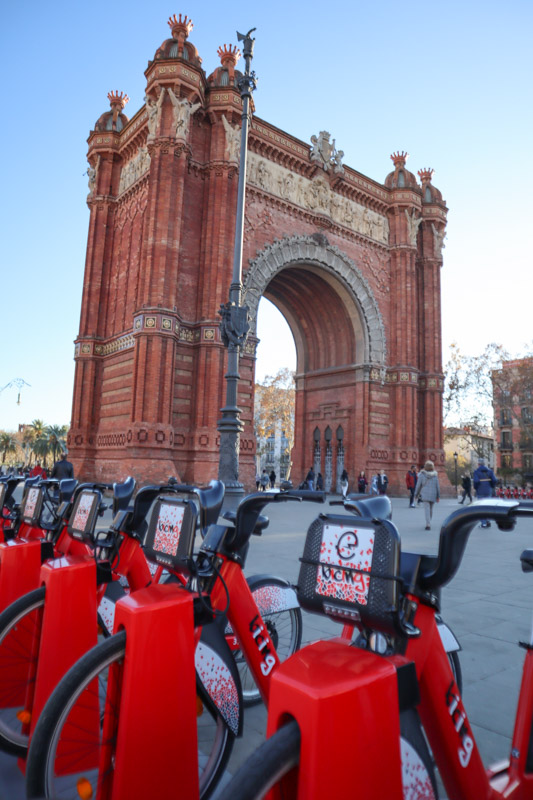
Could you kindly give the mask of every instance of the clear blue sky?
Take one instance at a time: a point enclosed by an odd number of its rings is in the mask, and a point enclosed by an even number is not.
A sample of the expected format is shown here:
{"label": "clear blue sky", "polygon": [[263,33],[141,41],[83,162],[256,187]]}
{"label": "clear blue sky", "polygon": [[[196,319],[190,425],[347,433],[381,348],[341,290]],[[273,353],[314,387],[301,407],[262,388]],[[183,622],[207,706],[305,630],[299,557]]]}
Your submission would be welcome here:
{"label": "clear blue sky", "polygon": [[[0,41],[4,58],[4,112],[1,130],[2,173],[0,250],[2,307],[0,388],[16,377],[32,385],[22,391],[21,406],[16,405],[17,389],[8,389],[0,394],[0,429],[12,429],[39,416],[52,425],[70,421],[74,342],[78,329],[88,221],[86,139],[98,116],[108,108],[107,91],[124,90],[131,98],[125,112],[131,117],[143,103],[145,67],[168,34],[167,16],[180,12],[194,19],[192,37],[208,73],[220,62],[215,52],[220,44],[237,42],[235,32],[257,27],[254,66],[260,81],[254,98],[258,115],[307,142],[311,136],[326,128],[346,155],[344,163],[381,182],[391,169],[390,154],[399,148],[410,152],[409,169],[431,168],[450,210],[443,271],[443,329],[445,346],[455,338],[470,354],[497,340],[514,352],[532,338],[531,309],[533,284],[529,239],[532,175],[531,39],[533,10],[530,0],[430,3],[423,1],[328,2],[236,4],[206,0],[173,7],[161,2],[38,3],[23,1],[5,6]],[[259,373],[276,369],[260,356]]]}

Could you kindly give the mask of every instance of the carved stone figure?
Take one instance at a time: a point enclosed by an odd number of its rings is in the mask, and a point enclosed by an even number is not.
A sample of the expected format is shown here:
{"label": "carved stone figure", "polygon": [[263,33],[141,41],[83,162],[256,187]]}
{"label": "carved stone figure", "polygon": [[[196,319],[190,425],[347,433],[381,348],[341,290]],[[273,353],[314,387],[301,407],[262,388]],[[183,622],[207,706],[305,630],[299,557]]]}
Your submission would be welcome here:
{"label": "carved stone figure", "polygon": [[444,227],[441,232],[437,229],[433,223],[431,223],[431,226],[434,237],[434,256],[438,258],[442,257],[442,251],[445,247],[444,243],[444,239],[446,235]]}
{"label": "carved stone figure", "polygon": [[409,240],[411,245],[415,246],[417,239],[418,229],[422,221],[422,217],[416,217],[415,215],[416,213],[414,208],[410,216],[406,208],[405,213],[407,221],[408,231]]}
{"label": "carved stone figure", "polygon": [[321,131],[318,136],[311,136],[312,147],[310,155],[311,161],[318,163],[326,172],[333,168],[333,171],[338,174],[344,174],[344,168],[342,164],[342,159],[344,155],[343,151],[337,151],[335,147],[335,139],[330,143],[330,134],[326,131]]}
{"label": "carved stone figure", "polygon": [[89,196],[93,196],[95,192],[96,188],[97,176],[100,163],[100,156],[97,156],[95,167],[89,166],[87,170],[88,179]]}
{"label": "carved stone figure", "polygon": [[164,87],[162,87],[157,101],[150,96],[146,94],[145,99],[148,116],[147,124],[149,133],[147,139],[149,141],[153,140],[156,134],[159,117],[164,95]]}
{"label": "carved stone figure", "polygon": [[223,114],[222,119],[224,125],[226,141],[225,152],[226,160],[238,162],[239,158],[240,148],[241,130],[237,127],[232,126],[225,117]]}
{"label": "carved stone figure", "polygon": [[190,119],[197,109],[200,107],[201,103],[192,104],[185,98],[178,98],[170,87],[167,88],[173,107],[173,119],[175,131],[174,135],[177,138],[185,139],[187,137]]}
{"label": "carved stone figure", "polygon": [[264,161],[260,160],[258,164],[257,169],[257,181],[260,187],[266,190],[269,188],[269,184],[270,172],[266,167]]}

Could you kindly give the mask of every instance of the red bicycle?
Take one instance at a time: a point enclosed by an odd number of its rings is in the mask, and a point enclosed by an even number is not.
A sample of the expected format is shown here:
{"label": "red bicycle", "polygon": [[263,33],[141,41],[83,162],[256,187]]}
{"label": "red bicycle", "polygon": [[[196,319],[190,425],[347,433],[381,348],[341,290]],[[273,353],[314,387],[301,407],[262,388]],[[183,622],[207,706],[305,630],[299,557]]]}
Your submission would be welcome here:
{"label": "red bicycle", "polygon": [[[235,638],[264,700],[268,701],[270,678],[280,663],[279,649],[285,656],[298,647],[301,639],[301,614],[293,587],[283,580],[263,575],[250,585],[243,573],[251,535],[262,533],[269,521],[259,513],[270,502],[307,499],[323,502],[323,495],[316,493],[256,493],[244,499],[235,513],[209,527],[196,555],[186,554],[185,561],[190,578],[188,590],[196,593],[196,652],[197,688],[206,687],[198,703],[198,730],[204,721],[217,720],[212,736],[204,742],[199,735],[198,749],[200,797],[208,797],[225,767],[235,736],[242,732],[242,698],[239,674],[235,661],[228,653],[228,637]],[[121,630],[91,650],[73,667],[56,688],[37,723],[31,742],[26,771],[28,797],[76,797],[80,785],[91,791],[94,798],[112,797],[114,747],[120,734],[121,705],[132,700],[121,696],[122,672],[129,653],[126,631]],[[146,538],[152,536],[151,544],[145,541],[145,552],[149,558],[173,571],[179,572],[170,559],[153,546],[154,531],[166,531],[168,518],[177,513],[167,508],[171,503],[164,492],[152,508],[154,498],[147,495],[143,505],[141,490],[136,499],[134,516],[145,519]],[[98,703],[101,725],[91,724],[83,731],[78,724],[73,736],[73,720],[88,701]],[[261,603],[267,601],[264,619],[255,600],[256,595]],[[137,703],[146,693],[147,687],[136,688]],[[176,736],[187,735],[176,720]],[[81,755],[84,759],[83,769],[77,769]],[[231,626],[231,634],[226,631],[227,620]]]}
{"label": "red bicycle", "polygon": [[[533,796],[533,639],[521,645],[526,651],[510,759],[494,768],[485,769],[437,627],[438,592],[453,578],[460,564],[470,532],[483,519],[493,519],[502,531],[512,530],[519,516],[533,516],[533,504],[488,500],[454,512],[442,526],[437,556],[411,554],[401,562],[399,534],[391,523],[360,524],[349,530],[336,519],[322,520],[308,533],[299,580],[299,596],[303,607],[338,618],[355,614],[366,634],[367,650],[358,654],[340,640],[315,644],[298,652],[278,670],[272,681],[268,731],[270,736],[229,783],[219,800],[258,800],[270,792],[269,798],[319,800],[327,790],[334,797],[358,795],[367,798],[397,797],[412,800],[435,800],[438,796],[432,758],[422,731],[423,727],[449,798],[456,800],[525,800]],[[522,569],[533,572],[533,549],[521,553]]]}

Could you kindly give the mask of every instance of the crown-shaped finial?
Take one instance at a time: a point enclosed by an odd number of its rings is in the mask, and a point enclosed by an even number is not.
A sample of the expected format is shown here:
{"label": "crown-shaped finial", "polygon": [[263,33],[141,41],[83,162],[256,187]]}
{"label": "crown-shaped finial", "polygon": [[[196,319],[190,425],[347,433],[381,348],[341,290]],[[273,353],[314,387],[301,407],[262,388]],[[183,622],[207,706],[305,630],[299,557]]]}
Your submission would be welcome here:
{"label": "crown-shaped finial", "polygon": [[217,53],[221,60],[222,65],[225,66],[230,64],[234,67],[241,56],[241,53],[237,46],[228,45],[224,44],[218,48]]}
{"label": "crown-shaped finial", "polygon": [[426,183],[430,183],[434,170],[430,168],[421,168],[417,173],[420,178],[422,184]]}
{"label": "crown-shaped finial", "polygon": [[406,161],[409,155],[406,151],[398,151],[393,153],[390,157],[393,162],[395,167],[405,166]]}
{"label": "crown-shaped finial", "polygon": [[177,18],[175,13],[173,16],[169,17],[168,24],[171,29],[172,37],[177,40],[181,39],[182,41],[186,39],[193,27],[193,22],[186,15],[182,18],[181,12]]}
{"label": "crown-shaped finial", "polygon": [[129,97],[125,93],[116,91],[110,91],[107,96],[110,102],[112,109],[114,105],[118,105],[122,110],[129,101]]}

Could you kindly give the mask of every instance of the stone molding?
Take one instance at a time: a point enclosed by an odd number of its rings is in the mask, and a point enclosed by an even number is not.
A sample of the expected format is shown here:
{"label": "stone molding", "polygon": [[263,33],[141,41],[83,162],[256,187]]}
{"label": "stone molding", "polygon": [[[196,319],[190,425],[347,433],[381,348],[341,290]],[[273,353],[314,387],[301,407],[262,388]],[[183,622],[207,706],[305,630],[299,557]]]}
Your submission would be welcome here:
{"label": "stone molding", "polygon": [[255,335],[256,329],[257,313],[259,302],[268,284],[276,274],[285,268],[299,264],[309,264],[320,267],[340,280],[353,298],[360,313],[365,332],[365,345],[364,362],[372,364],[385,364],[387,351],[385,328],[380,310],[369,284],[351,259],[336,246],[318,242],[311,236],[294,236],[275,240],[272,244],[268,245],[251,261],[243,283],[242,303],[248,306],[251,319],[251,330]]}

